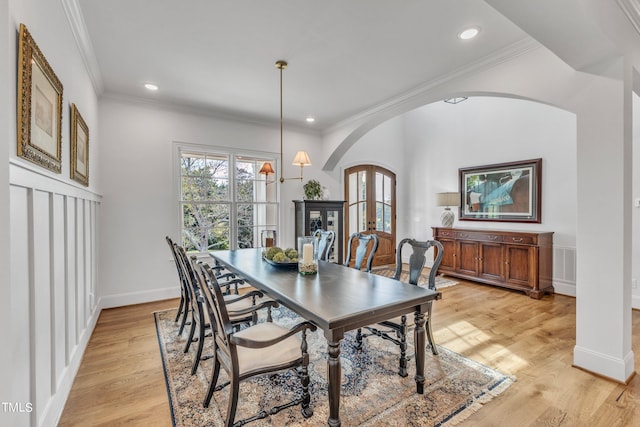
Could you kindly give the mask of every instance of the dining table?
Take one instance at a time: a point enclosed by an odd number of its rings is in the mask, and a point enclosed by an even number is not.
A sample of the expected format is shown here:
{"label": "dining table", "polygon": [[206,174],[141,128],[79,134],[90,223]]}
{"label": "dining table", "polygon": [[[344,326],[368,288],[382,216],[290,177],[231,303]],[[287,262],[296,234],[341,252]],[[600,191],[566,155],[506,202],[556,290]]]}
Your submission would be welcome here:
{"label": "dining table", "polygon": [[424,393],[425,337],[425,316],[429,302],[440,298],[439,292],[334,263],[318,261],[317,273],[310,275],[299,274],[295,267],[274,265],[264,260],[262,248],[211,251],[210,256],[229,270],[246,279],[250,284],[321,329],[327,342],[327,373],[329,409],[328,426],[341,426],[340,413],[341,373],[340,344],[346,332],[411,313],[415,314],[414,344],[416,369],[416,393]]}

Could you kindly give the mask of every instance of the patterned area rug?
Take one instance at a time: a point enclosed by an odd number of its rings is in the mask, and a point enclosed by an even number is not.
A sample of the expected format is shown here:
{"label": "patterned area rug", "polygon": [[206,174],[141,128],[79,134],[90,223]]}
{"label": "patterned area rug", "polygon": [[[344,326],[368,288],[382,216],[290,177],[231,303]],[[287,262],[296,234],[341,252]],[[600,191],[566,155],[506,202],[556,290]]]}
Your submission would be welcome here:
{"label": "patterned area rug", "polygon": [[[458,282],[446,279],[441,276],[436,276],[436,289],[440,289],[458,284]],[[395,274],[395,268],[381,267],[376,269],[372,269],[372,273],[380,275],[387,277],[393,277]],[[421,274],[421,275],[418,281],[418,286],[426,285],[428,282],[428,274]],[[408,282],[408,271],[402,271],[400,278],[401,282],[402,281]]]}
{"label": "patterned area rug", "polygon": [[[403,378],[397,375],[399,351],[398,347],[377,337],[368,337],[361,351],[355,349],[355,333],[348,333],[341,345],[342,379],[340,415],[343,426],[451,426],[459,423],[510,386],[514,379],[438,345],[439,355],[434,357],[428,348],[425,366],[425,393],[421,395],[415,393],[415,364],[412,358],[409,363],[409,377]],[[196,375],[190,375],[195,346],[187,354],[183,353],[186,332],[181,336],[177,335],[178,326],[174,321],[176,310],[154,312],[174,426],[223,426],[228,402],[228,387],[215,393],[209,408],[203,408],[202,403],[212,368],[212,359],[201,362]],[[325,426],[328,418],[328,406],[326,372],[326,340],[319,329],[308,335],[313,416],[307,420],[302,417],[299,406],[291,407],[265,419],[252,422],[249,426]],[[236,421],[287,401],[300,393],[300,384],[296,374],[289,372],[261,377],[241,382],[239,403]],[[289,327],[301,320],[297,315],[284,307],[274,309],[274,321]],[[211,338],[207,338],[204,354],[212,354]],[[222,369],[220,381],[226,381],[227,377]]]}

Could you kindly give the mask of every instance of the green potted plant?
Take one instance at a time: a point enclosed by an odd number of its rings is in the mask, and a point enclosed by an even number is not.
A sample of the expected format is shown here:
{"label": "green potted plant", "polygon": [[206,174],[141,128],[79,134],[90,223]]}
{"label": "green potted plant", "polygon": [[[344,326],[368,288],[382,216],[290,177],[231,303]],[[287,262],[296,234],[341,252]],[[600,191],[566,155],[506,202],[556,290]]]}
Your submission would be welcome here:
{"label": "green potted plant", "polygon": [[318,180],[310,180],[303,185],[304,192],[306,200],[320,200],[322,193],[322,188]]}

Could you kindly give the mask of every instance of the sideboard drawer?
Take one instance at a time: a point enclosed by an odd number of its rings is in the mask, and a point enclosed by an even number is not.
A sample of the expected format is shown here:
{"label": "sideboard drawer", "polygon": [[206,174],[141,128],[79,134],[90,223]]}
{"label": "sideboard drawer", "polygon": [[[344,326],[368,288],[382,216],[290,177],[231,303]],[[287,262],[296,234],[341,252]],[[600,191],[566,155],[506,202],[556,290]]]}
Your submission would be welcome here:
{"label": "sideboard drawer", "polygon": [[506,235],[504,236],[503,236],[505,244],[506,243],[525,244],[529,245],[533,245],[537,244],[537,240],[535,236],[530,236],[524,235],[512,236]]}
{"label": "sideboard drawer", "polygon": [[458,231],[455,233],[457,238],[476,241],[503,242],[503,236],[500,234],[481,231]]}
{"label": "sideboard drawer", "polygon": [[499,234],[483,232],[457,232],[456,235],[457,238],[479,241],[498,242],[503,242],[503,236]]}
{"label": "sideboard drawer", "polygon": [[455,236],[455,232],[449,229],[443,229],[441,228],[437,230],[437,237],[454,238]]}

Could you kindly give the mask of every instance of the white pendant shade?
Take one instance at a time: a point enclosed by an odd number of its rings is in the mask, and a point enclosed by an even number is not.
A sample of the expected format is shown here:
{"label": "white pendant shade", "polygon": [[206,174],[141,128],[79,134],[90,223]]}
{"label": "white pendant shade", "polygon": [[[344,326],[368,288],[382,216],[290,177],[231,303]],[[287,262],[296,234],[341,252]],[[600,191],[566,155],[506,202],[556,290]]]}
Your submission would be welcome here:
{"label": "white pendant shade", "polygon": [[292,165],[306,166],[310,166],[311,162],[308,153],[305,151],[298,151],[295,156],[293,160]]}

